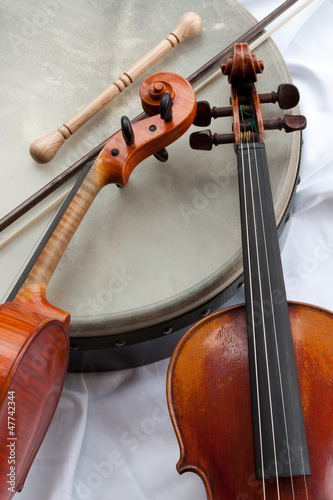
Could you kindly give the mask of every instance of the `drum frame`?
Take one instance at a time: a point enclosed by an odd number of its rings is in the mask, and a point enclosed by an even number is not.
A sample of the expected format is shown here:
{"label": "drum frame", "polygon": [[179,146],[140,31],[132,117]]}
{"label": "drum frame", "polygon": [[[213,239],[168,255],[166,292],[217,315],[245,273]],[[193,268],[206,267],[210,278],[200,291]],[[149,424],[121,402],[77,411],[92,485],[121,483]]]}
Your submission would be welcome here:
{"label": "drum frame", "polygon": [[[184,314],[149,327],[111,336],[83,337],[75,337],[70,339],[70,352],[68,372],[97,372],[119,370],[141,366],[162,360],[171,356],[174,349],[181,338],[193,324],[217,310],[237,293],[243,286],[243,271],[226,289],[215,295],[212,299]],[[290,219],[297,187],[300,181],[299,173],[300,163],[300,157],[293,187],[292,194],[280,223],[277,228],[281,248],[287,237],[289,227],[288,223]]]}

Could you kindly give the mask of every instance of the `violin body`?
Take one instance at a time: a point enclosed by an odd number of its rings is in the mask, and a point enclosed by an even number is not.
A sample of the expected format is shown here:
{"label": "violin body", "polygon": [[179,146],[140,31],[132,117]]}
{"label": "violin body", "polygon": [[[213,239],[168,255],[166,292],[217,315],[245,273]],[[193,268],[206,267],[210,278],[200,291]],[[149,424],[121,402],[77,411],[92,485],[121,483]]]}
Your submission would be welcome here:
{"label": "violin body", "polygon": [[[203,479],[209,500],[248,500],[263,498],[263,482],[255,478],[253,435],[249,372],[247,330],[245,305],[218,312],[202,320],[191,328],[179,343],[171,359],[167,383],[169,411],[181,450],[181,457],[177,465],[178,472],[193,471]],[[303,476],[293,477],[294,497],[291,490],[290,477],[279,477],[280,498],[284,500],[290,499],[333,500],[333,379],[333,357],[332,312],[304,304],[288,303],[308,447],[310,456],[311,476],[306,476],[306,488]],[[276,478],[265,479],[266,500],[277,499]]]}
{"label": "violin body", "polygon": [[0,307],[0,437],[2,445],[0,449],[0,500],[11,499],[16,492],[21,490],[30,467],[50,424],[61,394],[67,370],[69,354],[69,339],[68,335],[69,315],[44,301],[39,303],[37,299],[34,305],[18,301],[6,303]]}

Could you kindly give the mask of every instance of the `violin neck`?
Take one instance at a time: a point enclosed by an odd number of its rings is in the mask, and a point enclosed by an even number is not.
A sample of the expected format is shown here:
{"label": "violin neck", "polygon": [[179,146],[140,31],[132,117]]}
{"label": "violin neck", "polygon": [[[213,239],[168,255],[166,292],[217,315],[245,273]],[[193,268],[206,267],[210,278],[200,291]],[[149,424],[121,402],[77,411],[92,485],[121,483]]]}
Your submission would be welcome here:
{"label": "violin neck", "polygon": [[256,474],[256,478],[310,474],[310,469],[298,380],[279,246],[265,147],[264,143],[245,143],[237,146],[243,255],[251,388]]}
{"label": "violin neck", "polygon": [[82,173],[73,189],[74,195],[69,202],[67,207],[61,215],[56,217],[54,222],[36,250],[30,261],[9,295],[6,301],[11,301],[15,299],[20,300],[25,294],[27,290],[34,290],[39,289],[44,296],[47,286],[61,258],[77,229],[96,196],[103,186],[99,180],[97,162],[92,167],[88,166]]}

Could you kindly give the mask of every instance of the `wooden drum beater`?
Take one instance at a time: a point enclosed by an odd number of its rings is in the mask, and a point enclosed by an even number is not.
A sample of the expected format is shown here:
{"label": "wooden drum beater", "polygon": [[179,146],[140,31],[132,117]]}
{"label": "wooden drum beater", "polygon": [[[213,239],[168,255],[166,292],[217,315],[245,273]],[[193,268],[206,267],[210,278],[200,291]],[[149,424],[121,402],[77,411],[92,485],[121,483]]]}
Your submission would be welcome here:
{"label": "wooden drum beater", "polygon": [[51,133],[37,139],[32,143],[29,150],[33,159],[39,163],[46,163],[52,160],[64,142],[99,111],[103,108],[154,64],[166,54],[174,47],[185,40],[193,37],[200,33],[202,29],[203,23],[199,15],[193,12],[188,12],[181,17],[172,32],[125,72],[116,80],[107,87],[71,118]]}

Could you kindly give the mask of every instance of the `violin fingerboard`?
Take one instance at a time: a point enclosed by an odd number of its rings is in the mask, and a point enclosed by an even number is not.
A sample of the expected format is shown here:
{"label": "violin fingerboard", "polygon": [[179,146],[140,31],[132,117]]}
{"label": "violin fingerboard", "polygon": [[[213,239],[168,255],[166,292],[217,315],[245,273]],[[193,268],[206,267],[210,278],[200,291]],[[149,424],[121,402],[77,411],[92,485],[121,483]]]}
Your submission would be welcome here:
{"label": "violin fingerboard", "polygon": [[265,477],[305,475],[310,474],[310,468],[294,351],[279,246],[265,147],[263,143],[248,143],[237,146],[244,272],[252,406],[256,472],[257,478]]}

